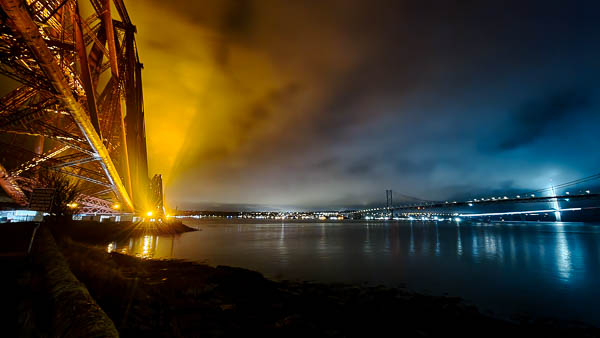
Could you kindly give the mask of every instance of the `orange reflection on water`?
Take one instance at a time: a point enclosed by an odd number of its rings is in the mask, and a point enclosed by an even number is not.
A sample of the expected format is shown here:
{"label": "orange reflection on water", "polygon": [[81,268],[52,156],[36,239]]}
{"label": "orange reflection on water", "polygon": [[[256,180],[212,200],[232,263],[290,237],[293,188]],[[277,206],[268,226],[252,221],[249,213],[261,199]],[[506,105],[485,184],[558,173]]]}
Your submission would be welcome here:
{"label": "orange reflection on water", "polygon": [[140,256],[144,258],[150,258],[153,256],[154,250],[152,250],[152,246],[153,240],[152,236],[144,236],[143,238],[143,242],[142,251]]}
{"label": "orange reflection on water", "polygon": [[158,258],[168,258],[172,257],[173,251],[173,237],[164,237],[148,235],[135,238],[131,238],[123,242],[112,242],[107,245],[107,253],[115,252],[132,255],[138,257],[147,259]]}

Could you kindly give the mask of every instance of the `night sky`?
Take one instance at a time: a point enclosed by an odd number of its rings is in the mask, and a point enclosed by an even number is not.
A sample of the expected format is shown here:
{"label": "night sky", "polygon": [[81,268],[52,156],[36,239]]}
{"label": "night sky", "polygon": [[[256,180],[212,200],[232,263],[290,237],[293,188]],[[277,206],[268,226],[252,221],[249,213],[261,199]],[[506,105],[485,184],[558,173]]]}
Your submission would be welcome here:
{"label": "night sky", "polygon": [[403,194],[431,200],[489,197],[496,193],[537,189],[600,172],[599,142],[600,6],[597,1],[379,1],[348,0],[332,1],[254,1],[232,0],[192,1],[126,0],[126,5],[138,29],[137,42],[142,61],[150,172],[164,174],[167,203],[174,208],[265,208],[269,207],[320,208],[385,204],[385,188]]}

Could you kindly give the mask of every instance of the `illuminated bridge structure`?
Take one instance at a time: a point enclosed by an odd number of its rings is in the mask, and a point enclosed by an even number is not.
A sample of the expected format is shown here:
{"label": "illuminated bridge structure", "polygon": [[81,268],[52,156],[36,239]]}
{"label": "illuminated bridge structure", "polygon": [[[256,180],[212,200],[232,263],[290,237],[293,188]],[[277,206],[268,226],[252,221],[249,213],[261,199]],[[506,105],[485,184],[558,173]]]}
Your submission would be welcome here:
{"label": "illuminated bridge structure", "polygon": [[[404,199],[412,200],[408,203],[392,205],[389,197],[387,206],[356,210],[347,212],[348,216],[354,218],[360,218],[367,217],[377,219],[408,218],[420,219],[424,218],[428,219],[445,218],[449,219],[518,220],[538,220],[559,221],[563,220],[563,215],[576,215],[576,217],[569,217],[568,220],[583,220],[590,216],[595,220],[600,219],[600,194],[586,190],[578,189],[572,192],[565,190],[580,184],[600,179],[600,174],[581,179],[518,195],[474,199],[465,201],[427,201],[404,195]],[[558,194],[559,189],[564,192]]]}
{"label": "illuminated bridge structure", "polygon": [[[140,62],[135,38],[136,30],[122,0],[0,0],[0,73],[13,81],[14,89],[0,98],[0,186],[18,205],[27,206],[34,188],[44,187],[40,176],[44,170],[55,171],[80,180],[81,194],[78,199],[83,212],[110,213],[129,212],[162,206],[162,180],[149,178],[148,172],[141,71],[143,66]],[[161,201],[155,203],[157,191]]]}

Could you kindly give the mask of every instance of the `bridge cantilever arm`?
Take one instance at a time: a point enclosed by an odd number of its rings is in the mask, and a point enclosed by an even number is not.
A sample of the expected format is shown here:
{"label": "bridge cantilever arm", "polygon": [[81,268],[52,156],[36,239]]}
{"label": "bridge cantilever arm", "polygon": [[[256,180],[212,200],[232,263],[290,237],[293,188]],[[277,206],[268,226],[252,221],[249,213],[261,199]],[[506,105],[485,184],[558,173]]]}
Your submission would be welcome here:
{"label": "bridge cantilever arm", "polygon": [[59,99],[66,107],[80,129],[96,155],[101,159],[100,163],[114,192],[119,200],[133,211],[133,205],[131,199],[121,180],[119,175],[100,137],[94,128],[87,113],[74,97],[68,84],[52,53],[49,49],[46,43],[40,34],[38,26],[32,20],[24,4],[24,1],[18,0],[0,0],[0,5],[12,23],[12,28],[18,32],[32,52],[47,76],[56,92]]}

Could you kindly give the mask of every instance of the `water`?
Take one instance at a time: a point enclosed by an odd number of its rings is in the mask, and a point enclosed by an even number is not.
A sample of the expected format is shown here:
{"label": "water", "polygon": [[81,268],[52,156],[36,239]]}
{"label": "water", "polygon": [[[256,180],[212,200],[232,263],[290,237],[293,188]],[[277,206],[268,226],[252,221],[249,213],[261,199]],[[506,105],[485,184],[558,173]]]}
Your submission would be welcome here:
{"label": "water", "polygon": [[403,285],[412,290],[437,295],[447,294],[460,297],[484,310],[490,310],[499,315],[519,313],[579,320],[600,325],[600,237],[600,224],[582,223],[490,223],[408,221],[402,222],[273,223],[240,223],[235,220],[227,221],[187,220],[183,222],[203,230],[174,237],[150,236],[135,238],[123,243],[110,243],[109,249],[145,257],[164,258],[178,258],[206,262],[212,265],[231,265],[256,270],[271,278],[331,282],[382,284],[390,286]]}

